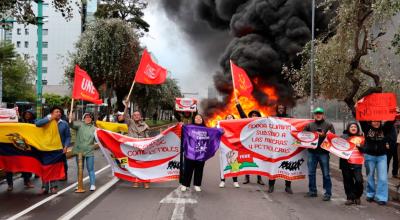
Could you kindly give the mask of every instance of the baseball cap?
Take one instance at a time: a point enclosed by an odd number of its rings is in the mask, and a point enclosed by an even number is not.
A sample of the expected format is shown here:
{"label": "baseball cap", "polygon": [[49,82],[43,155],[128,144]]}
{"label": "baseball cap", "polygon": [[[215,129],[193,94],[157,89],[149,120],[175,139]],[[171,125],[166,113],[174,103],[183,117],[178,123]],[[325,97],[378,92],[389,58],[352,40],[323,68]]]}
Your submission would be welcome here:
{"label": "baseball cap", "polygon": [[322,113],[324,113],[324,109],[320,107],[316,107],[318,108],[314,109],[313,113],[315,114],[320,113],[324,114]]}

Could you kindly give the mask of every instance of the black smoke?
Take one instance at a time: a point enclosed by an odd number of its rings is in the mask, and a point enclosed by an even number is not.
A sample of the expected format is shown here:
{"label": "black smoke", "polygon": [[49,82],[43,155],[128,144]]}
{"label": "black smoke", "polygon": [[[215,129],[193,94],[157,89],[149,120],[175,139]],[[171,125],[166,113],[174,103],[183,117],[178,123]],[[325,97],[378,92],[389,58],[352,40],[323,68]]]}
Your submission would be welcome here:
{"label": "black smoke", "polygon": [[[161,5],[175,22],[179,24],[195,45],[202,46],[198,48],[209,62],[217,62],[214,56],[219,56],[219,63],[222,69],[214,75],[214,82],[217,90],[227,98],[232,92],[232,85],[229,64],[230,59],[246,70],[254,85],[255,79],[258,82],[253,94],[263,105],[275,105],[265,94],[261,93],[258,86],[267,85],[275,87],[278,93],[280,103],[291,105],[295,103],[291,87],[281,74],[283,65],[299,68],[301,64],[301,60],[298,54],[303,48],[305,44],[311,40],[311,18],[312,0],[162,0]],[[327,31],[330,16],[325,15],[320,7],[316,9],[316,36]],[[214,100],[204,101],[206,114],[214,108],[218,108],[224,105]],[[231,43],[226,44],[227,40]]]}

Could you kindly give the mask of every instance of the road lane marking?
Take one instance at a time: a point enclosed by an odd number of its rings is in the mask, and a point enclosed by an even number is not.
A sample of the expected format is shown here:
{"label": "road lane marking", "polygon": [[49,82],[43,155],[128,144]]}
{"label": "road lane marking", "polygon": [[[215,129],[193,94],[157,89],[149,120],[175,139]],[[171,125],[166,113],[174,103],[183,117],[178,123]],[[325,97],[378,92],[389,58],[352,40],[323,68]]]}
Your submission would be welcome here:
{"label": "road lane marking", "polygon": [[[175,204],[174,210],[172,216],[171,215],[171,220],[183,220],[184,218],[185,204],[196,204],[197,200],[190,198],[192,196],[191,192],[189,191],[185,192],[181,192],[180,187],[178,187],[161,200],[160,203],[165,204]],[[184,198],[186,197],[190,197],[188,198]]]}
{"label": "road lane marking", "polygon": [[268,200],[269,202],[273,202],[273,201],[268,194],[266,194],[262,187],[259,186],[257,187],[262,194],[263,194],[264,198]]}
{"label": "road lane marking", "polygon": [[[40,201],[24,210],[7,219],[8,220],[15,220],[30,212],[38,207],[51,200],[68,191],[76,186],[77,186],[77,182],[74,183],[60,191],[56,194],[54,194]],[[110,165],[108,165],[95,172],[95,175],[97,175],[107,169],[110,168]],[[84,182],[88,180],[89,178],[89,176],[88,176],[83,179]]]}
{"label": "road lane marking", "polygon": [[119,180],[119,178],[115,177],[114,176],[111,180],[98,189],[96,191],[86,198],[84,200],[74,207],[69,211],[59,218],[57,219],[60,220],[68,220],[72,218],[80,212],[98,198],[110,188],[116,184]]}

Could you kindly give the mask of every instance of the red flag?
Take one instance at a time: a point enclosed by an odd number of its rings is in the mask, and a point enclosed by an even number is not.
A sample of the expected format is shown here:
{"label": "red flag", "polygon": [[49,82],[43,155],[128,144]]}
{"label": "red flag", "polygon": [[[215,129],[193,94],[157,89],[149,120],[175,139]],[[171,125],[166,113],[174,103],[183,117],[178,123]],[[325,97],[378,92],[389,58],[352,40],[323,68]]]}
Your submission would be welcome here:
{"label": "red flag", "polygon": [[153,61],[150,55],[147,51],[146,49],[145,49],[142,56],[139,67],[136,73],[135,78],[135,82],[141,83],[144,84],[161,84],[165,82],[167,74],[167,70],[159,65]]}
{"label": "red flag", "polygon": [[90,77],[87,73],[87,72],[82,69],[77,65],[75,67],[75,73],[73,89],[72,98],[75,99],[81,99],[97,104],[102,104],[102,100],[100,99],[99,98],[99,94],[95,87],[94,86],[92,81]]}
{"label": "red flag", "polygon": [[241,68],[236,65],[230,60],[231,67],[232,79],[234,87],[235,93],[239,96],[245,96],[249,97],[253,96],[251,94],[253,90],[253,86],[244,69]]}

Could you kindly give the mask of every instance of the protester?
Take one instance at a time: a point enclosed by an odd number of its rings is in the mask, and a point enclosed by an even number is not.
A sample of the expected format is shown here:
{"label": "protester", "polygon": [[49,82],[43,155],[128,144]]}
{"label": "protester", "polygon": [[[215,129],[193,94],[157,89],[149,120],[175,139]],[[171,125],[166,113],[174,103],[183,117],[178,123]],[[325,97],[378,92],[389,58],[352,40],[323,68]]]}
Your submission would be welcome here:
{"label": "protester", "polygon": [[[34,124],[35,122],[35,116],[32,110],[27,110],[21,114],[23,115],[19,121],[19,122],[26,123]],[[29,189],[30,188],[34,188],[34,186],[31,181],[30,178],[32,177],[32,173],[26,172],[21,172],[21,176],[23,179],[25,188]],[[6,172],[6,179],[8,186],[7,191],[12,191],[13,189],[13,173],[11,172]]]}
{"label": "protester", "polygon": [[192,123],[194,116],[197,115],[197,112],[182,112],[174,111],[174,116],[178,122],[182,122],[184,124],[188,124]]}
{"label": "protester", "polygon": [[[249,112],[248,117],[245,113],[239,102],[237,102],[236,106],[241,118],[253,118],[262,117],[260,112],[257,110],[253,110]],[[265,184],[262,179],[260,175],[257,175],[257,183],[260,185],[265,185]],[[245,175],[245,182],[244,180],[243,184],[247,184],[250,183],[250,175]]]}
{"label": "protester", "polygon": [[[51,113],[42,119],[36,121],[35,123],[37,127],[41,127],[47,124],[53,120],[57,121],[59,133],[64,153],[63,160],[64,160],[65,178],[66,181],[67,177],[67,173],[68,169],[67,160],[65,154],[70,144],[71,138],[70,130],[69,126],[67,122],[61,119],[61,118],[63,114],[63,110],[59,107],[56,106],[51,108],[50,112]],[[49,183],[44,183],[42,187],[42,193],[45,193],[49,191],[49,187],[52,193],[57,193],[57,183],[55,182],[47,182]]]}
{"label": "protester", "polygon": [[[205,161],[195,160],[190,159],[185,156],[184,159],[184,171],[182,184],[181,189],[181,191],[185,192],[189,186],[190,188],[190,186],[193,174],[194,175],[194,179],[193,183],[195,191],[198,192],[203,191],[201,190],[201,186],[203,175],[203,171],[205,163]],[[202,115],[198,114],[193,118],[192,124],[203,127],[206,127],[205,122],[205,121]]]}
{"label": "protester", "polygon": [[[238,178],[236,177],[231,178],[233,179],[233,184],[235,188],[240,188],[240,186],[238,182]],[[223,178],[221,178],[221,181],[219,185],[220,188],[224,188],[225,186],[225,179]],[[232,120],[236,118],[234,116],[230,114],[231,115],[227,115],[225,118],[225,120]]]}
{"label": "protester", "polygon": [[[359,123],[365,135],[365,145],[364,150],[365,160],[365,164],[368,178],[367,183],[366,191],[367,201],[370,202],[376,201],[380,205],[386,205],[388,198],[388,187],[387,164],[387,157],[386,152],[390,147],[390,136],[392,131],[393,123],[395,122],[389,122],[383,123],[380,121],[373,121],[369,122],[363,121]],[[377,172],[377,181],[375,186],[375,172]]]}
{"label": "protester", "polygon": [[[82,169],[84,168],[84,164],[86,160],[86,166],[89,176],[90,187],[90,191],[96,190],[95,183],[94,159],[95,139],[94,133],[96,129],[94,125],[94,116],[90,113],[85,113],[82,118],[83,122],[79,122],[75,121],[70,123],[71,128],[77,131],[76,134],[76,138],[75,145],[72,150],[72,152],[75,156],[82,152],[83,157],[82,164]],[[77,166],[78,168],[78,157],[76,157]]]}
{"label": "protester", "polygon": [[124,112],[122,112],[118,111],[116,114],[117,123],[125,123],[125,119]]}
{"label": "protester", "polygon": [[387,172],[391,171],[390,170],[390,163],[393,157],[392,170],[392,177],[394,178],[398,178],[398,168],[399,170],[398,163],[399,163],[398,156],[396,138],[397,140],[397,133],[394,124],[393,124],[388,127],[388,129],[389,129],[387,137],[388,139],[389,147],[386,152],[387,158]]}
{"label": "protester", "polygon": [[319,136],[318,144],[316,149],[308,149],[308,164],[309,186],[309,191],[306,195],[306,197],[317,197],[316,172],[317,166],[319,162],[322,171],[323,177],[323,188],[325,189],[325,193],[323,197],[323,201],[330,201],[332,194],[332,184],[330,175],[329,160],[330,159],[329,152],[321,148],[321,145],[325,138],[328,131],[335,133],[335,129],[331,123],[325,120],[324,110],[319,107],[313,111],[314,115],[314,121],[310,123],[305,127],[304,131],[318,132]]}
{"label": "protester", "polygon": [[[132,116],[132,118],[129,117],[128,111],[128,107],[127,103],[124,103],[125,105],[124,115],[123,116],[125,120],[125,122],[128,126],[128,133],[127,135],[134,138],[147,138],[149,137],[148,133],[149,127],[142,119],[141,113],[139,111],[135,111]],[[144,188],[146,189],[150,188],[150,183],[148,182],[144,182]],[[139,187],[139,182],[134,182],[133,185],[134,189]]]}
{"label": "protester", "polygon": [[[287,113],[287,109],[285,105],[279,104],[276,108],[276,117],[286,118],[290,118],[290,117]],[[285,191],[289,194],[293,194],[293,192],[291,188],[291,181],[287,180],[285,180]],[[269,184],[268,193],[272,193],[274,191],[274,187],[276,180],[274,179],[269,179]]]}
{"label": "protester", "polygon": [[[340,158],[339,165],[340,170],[341,168],[343,178],[343,182],[347,200],[344,205],[350,205],[354,204],[358,205],[362,204],[360,199],[363,193],[363,187],[362,164],[351,164],[347,159]],[[356,122],[350,122],[347,126],[346,130],[343,133],[342,138],[349,140],[351,138],[357,136],[362,136],[360,128]],[[359,143],[355,151],[363,152],[363,147]]]}

